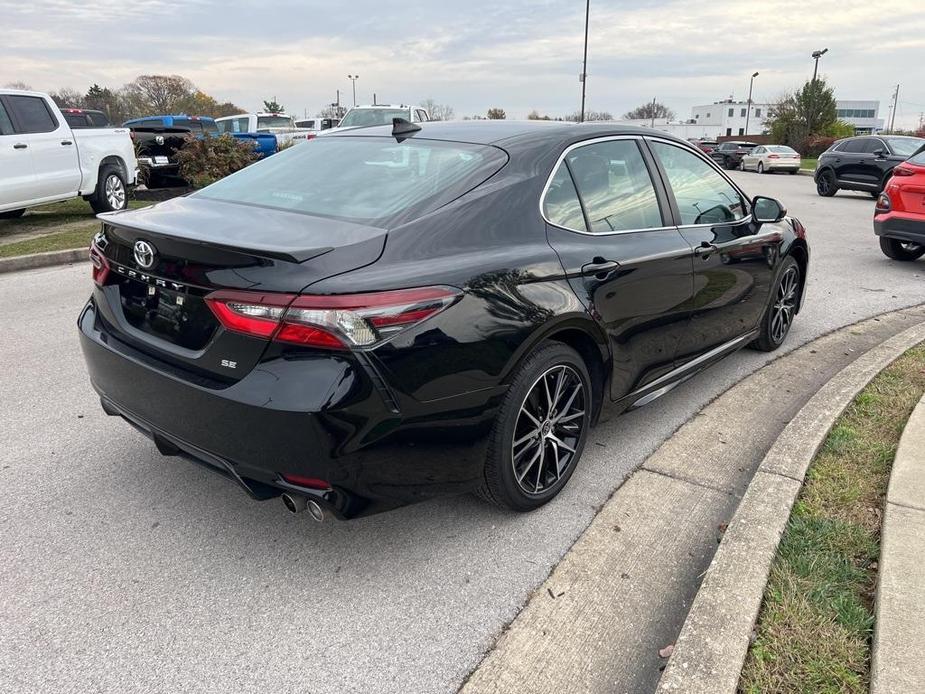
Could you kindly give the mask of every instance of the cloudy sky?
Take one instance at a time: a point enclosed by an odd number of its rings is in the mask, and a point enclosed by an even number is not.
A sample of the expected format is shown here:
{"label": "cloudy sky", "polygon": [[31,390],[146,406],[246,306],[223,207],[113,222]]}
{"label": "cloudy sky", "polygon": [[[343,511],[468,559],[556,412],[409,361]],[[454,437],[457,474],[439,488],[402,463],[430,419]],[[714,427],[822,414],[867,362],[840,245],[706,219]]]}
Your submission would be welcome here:
{"label": "cloudy sky", "polygon": [[[342,102],[353,103],[347,74],[358,74],[357,101],[369,103],[375,91],[380,102],[418,102],[427,98],[453,106],[458,116],[483,113],[491,106],[503,107],[510,117],[523,117],[532,109],[555,115],[576,111],[579,106],[584,0],[378,0],[237,2],[142,0],[0,0],[3,25],[0,47],[0,84],[22,80],[37,89],[68,87],[84,90],[93,82],[116,87],[143,73],[175,73],[188,77],[209,94],[251,110],[273,95],[293,114],[314,113],[341,91]],[[887,8],[874,0],[705,0],[591,0],[587,107],[619,115],[654,96],[687,118],[693,105],[747,95],[749,74],[757,70],[755,100],[770,100],[812,76],[811,50],[828,47],[819,68],[842,99],[879,99],[884,119],[896,82],[901,84],[896,126],[914,127],[925,110],[925,7],[922,0],[892,0]]]}

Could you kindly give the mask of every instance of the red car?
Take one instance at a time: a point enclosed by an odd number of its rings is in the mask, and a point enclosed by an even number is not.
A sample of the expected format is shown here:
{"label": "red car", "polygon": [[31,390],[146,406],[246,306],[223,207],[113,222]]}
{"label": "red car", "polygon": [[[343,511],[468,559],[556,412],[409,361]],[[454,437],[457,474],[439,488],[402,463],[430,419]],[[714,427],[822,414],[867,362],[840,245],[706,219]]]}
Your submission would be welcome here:
{"label": "red car", "polygon": [[893,259],[904,261],[914,261],[925,254],[925,147],[908,159],[895,167],[885,188],[877,200],[874,219],[875,234],[880,237],[880,245],[884,254]]}

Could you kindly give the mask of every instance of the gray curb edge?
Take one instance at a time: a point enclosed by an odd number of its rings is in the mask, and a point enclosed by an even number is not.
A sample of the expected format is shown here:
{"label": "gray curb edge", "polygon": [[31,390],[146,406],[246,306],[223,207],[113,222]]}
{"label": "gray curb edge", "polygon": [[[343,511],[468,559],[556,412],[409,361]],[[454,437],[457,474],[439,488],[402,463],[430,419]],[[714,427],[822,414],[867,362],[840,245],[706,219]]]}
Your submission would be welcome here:
{"label": "gray curb edge", "polygon": [[77,262],[88,261],[88,248],[83,248],[56,251],[5,258],[0,258],[0,273],[4,273],[69,264]]}
{"label": "gray curb edge", "polygon": [[785,428],[760,465],[723,537],[680,632],[671,657],[659,683],[658,692],[684,692],[690,694],[735,694],[777,547],[808,467],[835,421],[861,390],[881,371],[910,348],[925,340],[925,323],[920,323],[898,334],[872,349],[847,366],[813,396]]}

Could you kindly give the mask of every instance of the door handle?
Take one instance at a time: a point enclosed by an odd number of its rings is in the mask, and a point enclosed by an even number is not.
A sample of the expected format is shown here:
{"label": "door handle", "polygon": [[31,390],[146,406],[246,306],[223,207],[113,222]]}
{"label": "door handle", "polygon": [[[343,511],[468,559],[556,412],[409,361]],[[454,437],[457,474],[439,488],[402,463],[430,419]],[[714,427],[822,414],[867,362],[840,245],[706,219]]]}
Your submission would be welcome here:
{"label": "door handle", "polygon": [[601,279],[602,279],[610,272],[620,267],[618,261],[608,260],[598,257],[590,263],[583,265],[581,269],[583,275],[588,275],[592,274]]}
{"label": "door handle", "polygon": [[65,140],[61,141],[61,143],[62,146],[68,146],[73,145],[73,142],[69,140]]}
{"label": "door handle", "polygon": [[29,146],[28,145],[24,143],[17,143],[13,145],[14,150],[15,149],[25,149]]}
{"label": "door handle", "polygon": [[710,255],[720,249],[714,244],[704,241],[698,246],[694,248],[694,255],[701,256],[705,259]]}

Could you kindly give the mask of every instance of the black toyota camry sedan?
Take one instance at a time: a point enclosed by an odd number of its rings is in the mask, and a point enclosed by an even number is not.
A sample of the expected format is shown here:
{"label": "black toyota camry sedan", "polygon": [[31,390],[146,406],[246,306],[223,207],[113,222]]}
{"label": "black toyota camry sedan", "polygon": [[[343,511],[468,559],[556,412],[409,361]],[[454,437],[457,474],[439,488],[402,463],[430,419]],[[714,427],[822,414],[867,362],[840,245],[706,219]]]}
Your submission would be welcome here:
{"label": "black toyota camry sedan", "polygon": [[106,412],[122,418],[151,438],[162,454],[183,456],[231,479],[257,500],[282,496],[289,510],[349,519],[435,496],[476,491],[491,502],[522,512],[553,499],[577,470],[588,435],[605,406],[621,411],[650,402],[709,365],[744,346],[773,351],[784,341],[803,300],[809,253],[803,226],[774,199],[748,196],[700,150],[682,140],[648,130],[614,126],[504,122],[396,123],[323,136],[266,159],[195,193],[144,209],[106,215],[91,248],[93,294],[79,316],[79,332],[89,374]]}

